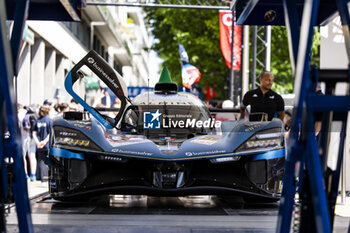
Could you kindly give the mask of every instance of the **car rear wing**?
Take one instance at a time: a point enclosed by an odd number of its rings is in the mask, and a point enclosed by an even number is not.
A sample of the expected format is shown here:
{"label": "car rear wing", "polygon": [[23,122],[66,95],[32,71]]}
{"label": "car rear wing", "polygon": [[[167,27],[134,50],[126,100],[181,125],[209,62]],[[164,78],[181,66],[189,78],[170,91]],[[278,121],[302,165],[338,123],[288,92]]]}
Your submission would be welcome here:
{"label": "car rear wing", "polygon": [[[92,49],[87,55],[74,66],[67,76],[65,80],[65,88],[69,94],[89,112],[103,125],[108,129],[112,129],[117,125],[121,118],[126,108],[128,99],[127,94],[127,88],[122,76],[118,73],[99,55]],[[106,116],[102,114],[97,110],[86,103],[78,94],[74,92],[73,87],[74,83],[80,78],[84,78],[84,74],[80,70],[83,66],[87,66],[96,76],[108,86],[115,95],[119,98],[121,102],[120,109],[117,115],[114,119]]]}

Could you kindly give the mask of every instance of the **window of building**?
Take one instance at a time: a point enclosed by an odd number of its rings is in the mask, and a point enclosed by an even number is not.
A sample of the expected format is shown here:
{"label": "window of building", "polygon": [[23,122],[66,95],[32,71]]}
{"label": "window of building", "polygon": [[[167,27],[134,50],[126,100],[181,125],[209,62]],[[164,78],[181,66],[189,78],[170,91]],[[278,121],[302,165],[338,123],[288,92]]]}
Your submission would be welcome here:
{"label": "window of building", "polygon": [[113,63],[113,67],[120,75],[124,75],[122,73],[122,66],[115,61]]}

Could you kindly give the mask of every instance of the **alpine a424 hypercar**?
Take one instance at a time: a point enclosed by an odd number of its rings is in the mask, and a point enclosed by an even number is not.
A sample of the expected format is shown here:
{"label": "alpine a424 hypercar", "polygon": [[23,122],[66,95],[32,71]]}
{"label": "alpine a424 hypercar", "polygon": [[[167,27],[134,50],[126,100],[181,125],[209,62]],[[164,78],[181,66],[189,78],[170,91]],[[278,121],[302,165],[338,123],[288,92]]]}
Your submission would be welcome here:
{"label": "alpine a424 hypercar", "polygon": [[[68,93],[84,107],[85,112],[66,112],[63,117],[54,119],[51,136],[49,156],[49,188],[51,197],[58,200],[82,199],[107,194],[120,194],[162,196],[208,195],[239,196],[248,199],[275,201],[279,199],[281,193],[285,152],[284,132],[282,122],[278,119],[257,122],[239,121],[220,122],[215,120],[201,100],[191,94],[177,91],[177,85],[172,83],[167,68],[163,69],[159,82],[155,86],[153,91],[143,93],[131,100],[127,96],[127,89],[122,77],[108,65],[106,61],[93,51],[90,51],[71,71],[66,78],[65,87]],[[92,107],[75,92],[73,86],[80,79],[84,78],[83,70],[88,68],[121,100],[121,105],[114,118],[108,112]]]}

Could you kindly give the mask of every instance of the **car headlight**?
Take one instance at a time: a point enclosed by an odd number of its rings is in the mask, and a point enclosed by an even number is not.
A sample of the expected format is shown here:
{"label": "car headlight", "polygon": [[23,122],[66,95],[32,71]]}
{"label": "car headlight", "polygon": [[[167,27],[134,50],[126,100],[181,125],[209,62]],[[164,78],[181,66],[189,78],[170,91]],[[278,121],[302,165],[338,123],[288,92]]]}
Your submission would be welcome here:
{"label": "car headlight", "polygon": [[83,133],[73,129],[65,127],[59,126],[54,126],[53,128],[53,132],[52,145],[56,147],[59,147],[67,149],[87,149],[97,151],[102,151],[100,147],[98,146],[93,142],[86,136]]}
{"label": "car headlight", "polygon": [[212,164],[223,163],[234,162],[240,160],[241,156],[234,156],[232,157],[227,157],[215,158],[210,160]]}
{"label": "car headlight", "polygon": [[247,152],[245,153],[263,151],[280,148],[284,146],[284,134],[281,128],[273,128],[266,130],[260,131],[255,134],[235,150],[236,153],[241,152]]}

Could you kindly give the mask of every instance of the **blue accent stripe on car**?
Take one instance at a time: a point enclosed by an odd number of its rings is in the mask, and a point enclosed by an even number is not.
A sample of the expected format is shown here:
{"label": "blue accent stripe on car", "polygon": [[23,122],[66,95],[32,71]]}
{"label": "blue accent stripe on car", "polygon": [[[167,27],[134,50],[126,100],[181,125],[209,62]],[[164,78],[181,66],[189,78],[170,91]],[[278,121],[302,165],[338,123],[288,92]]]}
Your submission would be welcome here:
{"label": "blue accent stripe on car", "polygon": [[254,161],[258,160],[262,160],[264,159],[266,160],[280,158],[285,157],[285,149],[278,149],[280,150],[275,150],[271,151],[261,154],[253,156],[252,160]]}
{"label": "blue accent stripe on car", "polygon": [[49,154],[54,156],[63,157],[61,158],[75,159],[84,160],[83,153],[78,153],[70,151],[65,149],[53,147],[50,147]]}
{"label": "blue accent stripe on car", "polygon": [[72,84],[73,86],[71,73],[70,71],[65,80],[65,88],[70,95],[77,101],[88,111],[104,126],[108,129],[112,129],[114,127],[107,121],[91,107],[82,99],[73,91]]}

